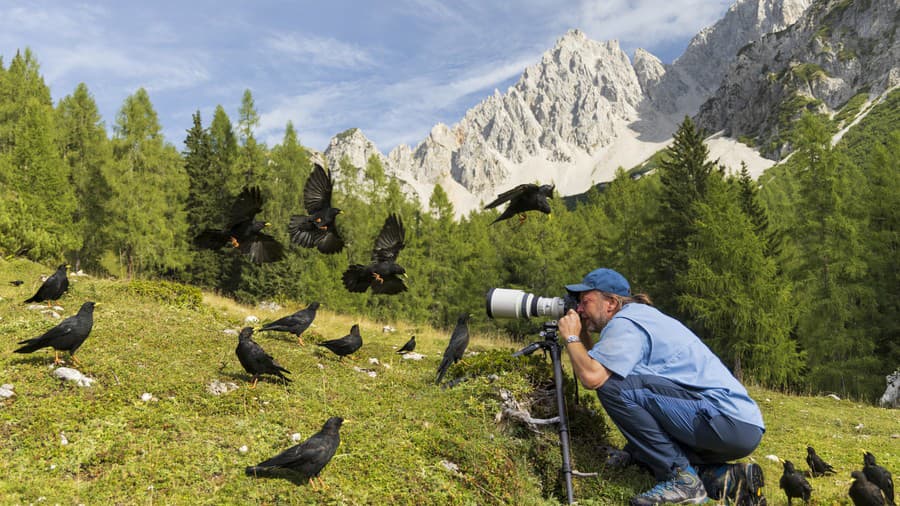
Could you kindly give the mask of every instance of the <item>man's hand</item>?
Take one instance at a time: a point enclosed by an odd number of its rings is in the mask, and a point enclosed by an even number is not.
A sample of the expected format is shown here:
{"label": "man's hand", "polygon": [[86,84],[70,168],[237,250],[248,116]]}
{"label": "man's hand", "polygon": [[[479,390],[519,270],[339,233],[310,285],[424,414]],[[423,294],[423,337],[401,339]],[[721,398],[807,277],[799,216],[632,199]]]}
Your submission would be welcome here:
{"label": "man's hand", "polygon": [[581,336],[582,324],[580,316],[578,313],[570,309],[567,314],[558,320],[558,328],[559,334],[564,338],[570,336],[570,335]]}

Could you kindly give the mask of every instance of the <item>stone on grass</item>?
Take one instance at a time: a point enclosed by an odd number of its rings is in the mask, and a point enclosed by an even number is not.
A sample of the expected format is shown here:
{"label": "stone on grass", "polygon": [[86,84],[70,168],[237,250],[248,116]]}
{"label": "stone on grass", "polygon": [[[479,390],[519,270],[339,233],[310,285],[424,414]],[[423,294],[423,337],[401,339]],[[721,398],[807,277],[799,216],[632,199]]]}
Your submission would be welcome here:
{"label": "stone on grass", "polygon": [[0,388],[0,398],[9,398],[15,395],[13,391],[13,384],[3,384]]}
{"label": "stone on grass", "polygon": [[882,407],[889,408],[900,408],[900,368],[886,377],[886,389],[879,401],[879,403]]}
{"label": "stone on grass", "polygon": [[414,352],[410,352],[410,353],[403,354],[402,357],[405,360],[422,360],[425,356],[419,353]]}
{"label": "stone on grass", "polygon": [[216,379],[211,382],[207,387],[207,391],[213,395],[221,395],[237,389],[238,389],[238,385],[232,382],[223,382]]}
{"label": "stone on grass", "polygon": [[52,375],[57,378],[68,381],[74,382],[81,387],[90,387],[95,380],[95,379],[86,376],[76,369],[67,367],[60,367],[53,370]]}
{"label": "stone on grass", "polygon": [[244,319],[244,323],[248,325],[252,325],[260,322],[259,318],[253,315],[249,315]]}

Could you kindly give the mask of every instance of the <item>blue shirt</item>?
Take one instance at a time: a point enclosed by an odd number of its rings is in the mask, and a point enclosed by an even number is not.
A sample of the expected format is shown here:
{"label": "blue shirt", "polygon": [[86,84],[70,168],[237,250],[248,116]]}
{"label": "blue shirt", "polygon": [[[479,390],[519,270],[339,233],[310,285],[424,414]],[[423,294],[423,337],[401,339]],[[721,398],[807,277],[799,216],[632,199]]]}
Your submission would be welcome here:
{"label": "blue shirt", "polygon": [[651,306],[638,303],[629,303],[614,315],[601,332],[599,340],[588,353],[593,358],[613,373],[622,377],[633,375],[650,375],[664,377],[703,396],[716,406],[722,414],[764,429],[761,412],[744,387],[731,373],[714,353],[689,329],[677,320],[668,316]]}

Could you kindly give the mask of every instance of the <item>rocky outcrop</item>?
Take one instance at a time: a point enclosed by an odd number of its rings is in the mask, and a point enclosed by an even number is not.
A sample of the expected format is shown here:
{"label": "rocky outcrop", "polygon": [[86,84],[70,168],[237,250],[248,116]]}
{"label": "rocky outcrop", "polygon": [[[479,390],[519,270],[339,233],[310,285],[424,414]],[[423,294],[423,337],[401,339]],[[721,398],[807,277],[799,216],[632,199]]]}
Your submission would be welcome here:
{"label": "rocky outcrop", "polygon": [[715,94],[702,106],[696,117],[698,124],[710,130],[723,130],[731,137],[752,137],[765,154],[778,159],[785,154],[786,126],[804,110],[831,112],[839,109],[855,94],[866,92],[873,98],[900,83],[900,40],[897,35],[900,4],[893,0],[873,0],[865,2],[850,2],[842,0],[816,2],[798,22],[784,30],[767,35],[741,50]]}

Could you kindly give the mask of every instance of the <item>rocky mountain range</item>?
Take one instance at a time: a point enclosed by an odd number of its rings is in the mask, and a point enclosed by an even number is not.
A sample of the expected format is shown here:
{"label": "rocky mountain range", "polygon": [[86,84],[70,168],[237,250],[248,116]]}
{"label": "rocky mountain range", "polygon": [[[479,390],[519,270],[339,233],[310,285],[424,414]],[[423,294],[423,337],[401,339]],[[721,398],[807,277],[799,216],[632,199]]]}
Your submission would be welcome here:
{"label": "rocky mountain range", "polygon": [[[798,103],[797,94],[808,97],[798,102],[833,111],[855,94],[866,91],[874,97],[898,84],[897,13],[897,0],[738,0],[717,23],[695,35],[684,53],[670,65],[641,48],[630,59],[616,41],[595,42],[574,28],[564,35],[504,93],[496,92],[468,111],[460,121],[452,126],[437,124],[415,148],[402,144],[385,155],[356,128],[334,136],[323,156],[333,169],[344,159],[361,168],[372,155],[379,158],[387,174],[401,180],[408,192],[417,194],[425,205],[437,183],[446,191],[458,213],[467,213],[514,185],[526,182],[556,183],[560,195],[578,194],[599,182],[611,180],[618,167],[633,167],[666,146],[685,115],[694,117],[706,131],[716,133],[707,140],[713,158],[734,169],[744,162],[756,176],[783,154],[784,141],[779,136],[785,118],[799,111],[784,104]],[[804,87],[792,70],[801,65],[807,79]],[[748,145],[765,145],[760,152]]]}

